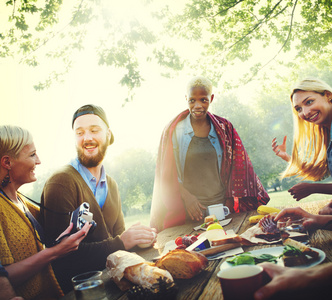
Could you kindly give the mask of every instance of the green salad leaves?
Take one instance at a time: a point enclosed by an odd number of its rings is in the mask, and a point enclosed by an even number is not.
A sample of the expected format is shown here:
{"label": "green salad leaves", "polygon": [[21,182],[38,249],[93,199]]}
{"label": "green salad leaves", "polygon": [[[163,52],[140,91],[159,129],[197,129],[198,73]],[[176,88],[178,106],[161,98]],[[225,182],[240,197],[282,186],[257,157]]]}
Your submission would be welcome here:
{"label": "green salad leaves", "polygon": [[279,256],[281,257],[285,255],[288,256],[301,256],[304,254],[299,249],[295,247],[290,245],[286,245],[283,250],[283,253]]}
{"label": "green salad leaves", "polygon": [[[210,222],[206,223],[202,223],[204,224],[200,225],[201,228],[205,228],[207,224],[210,223]],[[218,222],[218,219],[214,219],[213,223],[214,221],[215,223]]]}
{"label": "green salad leaves", "polygon": [[249,252],[246,252],[227,259],[226,260],[227,262],[235,266],[239,265],[248,264],[253,265],[258,264],[264,262],[268,262],[277,263],[277,260],[279,257],[268,254],[266,254],[254,255]]}

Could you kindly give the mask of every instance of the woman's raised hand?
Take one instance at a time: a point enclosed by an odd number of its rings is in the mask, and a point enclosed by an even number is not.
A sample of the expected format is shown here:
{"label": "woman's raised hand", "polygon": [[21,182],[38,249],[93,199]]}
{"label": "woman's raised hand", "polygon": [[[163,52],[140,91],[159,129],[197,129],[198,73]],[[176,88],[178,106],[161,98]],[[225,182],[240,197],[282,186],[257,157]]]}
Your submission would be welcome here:
{"label": "woman's raised hand", "polygon": [[291,156],[286,152],[286,144],[287,136],[284,136],[283,141],[284,142],[280,145],[277,144],[277,141],[275,137],[272,141],[272,149],[275,153],[278,156],[287,162],[288,162],[291,160]]}

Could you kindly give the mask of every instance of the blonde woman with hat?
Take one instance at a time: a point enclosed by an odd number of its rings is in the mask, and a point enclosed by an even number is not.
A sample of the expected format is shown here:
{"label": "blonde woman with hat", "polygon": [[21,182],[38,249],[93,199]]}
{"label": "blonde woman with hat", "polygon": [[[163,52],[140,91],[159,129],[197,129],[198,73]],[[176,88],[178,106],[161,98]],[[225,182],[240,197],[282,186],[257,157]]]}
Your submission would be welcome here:
{"label": "blonde woman with hat", "polygon": [[[287,154],[286,149],[286,136],[282,144],[278,145],[275,138],[272,142],[272,148],[276,155],[289,162],[289,164],[282,177],[297,176],[302,177],[303,179],[316,181],[321,180],[332,173],[332,155],[331,134],[332,112],[332,87],[322,80],[309,78],[303,80],[295,85],[290,96],[291,100],[294,120],[294,137],[292,155]],[[314,193],[328,194],[332,194],[332,184],[314,183],[299,183],[292,187],[289,191],[293,197],[298,201]],[[332,214],[332,202],[320,211],[321,214]]]}

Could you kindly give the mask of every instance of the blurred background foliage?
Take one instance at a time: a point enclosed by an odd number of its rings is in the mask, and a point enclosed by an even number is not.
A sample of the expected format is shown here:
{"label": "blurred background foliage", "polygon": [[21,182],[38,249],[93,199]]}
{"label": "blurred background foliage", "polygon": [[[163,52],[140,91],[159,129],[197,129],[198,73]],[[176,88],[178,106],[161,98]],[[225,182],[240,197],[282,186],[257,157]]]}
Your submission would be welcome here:
{"label": "blurred background foliage", "polygon": [[[187,0],[179,1],[147,0],[131,2],[142,7],[145,13],[133,13],[125,26],[119,14],[127,12],[118,10],[119,2],[109,0],[47,0],[43,1],[31,0],[17,1],[3,1],[0,8],[6,17],[6,26],[0,27],[0,58],[13,57],[21,63],[35,68],[50,61],[57,62],[57,67],[50,70],[44,80],[35,84],[35,90],[47,89],[55,82],[62,81],[75,63],[75,58],[80,52],[91,51],[96,63],[102,66],[114,68],[118,75],[118,84],[128,88],[128,97],[122,102],[133,101],[135,93],[144,80],[144,73],[157,66],[158,73],[167,78],[175,78],[181,73],[206,75],[223,92],[215,96],[211,111],[231,121],[242,139],[253,165],[265,188],[271,191],[286,190],[299,180],[294,178],[281,180],[279,176],[286,166],[285,162],[275,156],[271,149],[271,141],[275,136],[282,143],[283,136],[287,135],[287,149],[291,153],[292,137],[292,115],[289,96],[292,84],[305,77],[318,77],[331,84],[332,36],[332,0],[268,0],[264,1],[222,0]],[[152,194],[156,154],[142,149],[133,148],[117,157],[108,158],[105,162],[106,169],[118,183],[125,213],[130,214],[139,211],[149,212]],[[255,94],[250,101],[234,92],[234,88],[246,86],[250,81],[256,84]],[[51,173],[36,182],[31,196],[38,199],[45,180]],[[128,13],[130,3],[124,0]]]}

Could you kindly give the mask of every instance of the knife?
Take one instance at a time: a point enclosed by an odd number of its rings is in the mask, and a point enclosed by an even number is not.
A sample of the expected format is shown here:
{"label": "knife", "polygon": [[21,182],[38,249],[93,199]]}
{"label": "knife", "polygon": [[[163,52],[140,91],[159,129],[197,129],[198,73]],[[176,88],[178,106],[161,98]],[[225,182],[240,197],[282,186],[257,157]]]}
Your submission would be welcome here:
{"label": "knife", "polygon": [[230,243],[226,244],[217,246],[215,246],[197,252],[203,254],[206,256],[210,256],[218,253],[227,251],[228,250],[236,248],[241,246],[241,244],[239,243]]}

